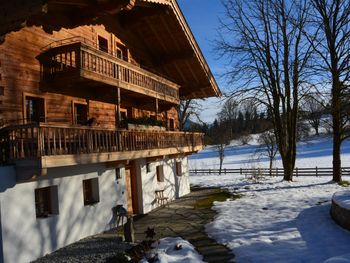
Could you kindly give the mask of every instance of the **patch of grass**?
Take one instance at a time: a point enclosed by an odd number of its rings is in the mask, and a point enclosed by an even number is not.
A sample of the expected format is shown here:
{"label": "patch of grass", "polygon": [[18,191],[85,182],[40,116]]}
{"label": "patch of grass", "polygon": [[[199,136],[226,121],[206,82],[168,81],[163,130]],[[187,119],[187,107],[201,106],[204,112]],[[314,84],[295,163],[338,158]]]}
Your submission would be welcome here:
{"label": "patch of grass", "polygon": [[216,193],[214,193],[210,195],[203,199],[197,201],[195,205],[194,206],[195,209],[201,209],[210,208],[212,207],[214,202],[217,201],[222,202],[228,200],[226,199],[234,200],[242,197],[242,195],[236,194],[232,194],[229,192],[225,190],[223,190]]}
{"label": "patch of grass", "polygon": [[345,187],[349,187],[350,186],[350,182],[345,180],[343,180],[337,184],[341,185],[339,186]]}

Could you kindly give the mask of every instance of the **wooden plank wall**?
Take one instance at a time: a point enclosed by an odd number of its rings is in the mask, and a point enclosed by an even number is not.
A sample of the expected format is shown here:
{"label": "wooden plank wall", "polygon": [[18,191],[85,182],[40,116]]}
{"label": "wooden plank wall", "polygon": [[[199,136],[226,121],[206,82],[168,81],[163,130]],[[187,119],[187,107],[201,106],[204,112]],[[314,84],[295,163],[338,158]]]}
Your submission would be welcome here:
{"label": "wooden plank wall", "polygon": [[[0,128],[3,122],[13,122],[20,123],[24,120],[23,103],[23,95],[33,95],[44,96],[46,101],[46,116],[48,121],[53,122],[72,123],[72,101],[87,103],[86,99],[39,91],[40,75],[40,64],[36,58],[41,52],[41,48],[57,40],[64,39],[76,36],[81,36],[97,43],[98,35],[108,39],[109,49],[114,49],[116,41],[121,42],[118,37],[106,31],[104,26],[81,26],[74,29],[63,29],[50,35],[44,32],[41,27],[26,27],[17,32],[13,32],[7,35],[4,43],[0,45]],[[91,100],[88,102],[89,108],[89,118],[95,117],[102,126],[115,127],[115,105]],[[150,114],[139,106],[133,110],[135,117],[148,115]],[[147,55],[141,50],[136,51],[138,56],[144,54],[143,60]],[[134,64],[138,61],[130,53],[130,59]],[[176,116],[176,124],[177,122],[177,116],[172,108],[169,115]]]}

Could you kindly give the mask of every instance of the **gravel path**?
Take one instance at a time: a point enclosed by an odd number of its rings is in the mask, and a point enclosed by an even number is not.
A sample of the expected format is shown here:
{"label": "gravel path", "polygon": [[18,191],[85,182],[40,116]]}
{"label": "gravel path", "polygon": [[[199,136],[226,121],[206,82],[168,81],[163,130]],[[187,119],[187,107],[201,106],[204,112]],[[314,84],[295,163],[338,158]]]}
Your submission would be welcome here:
{"label": "gravel path", "polygon": [[119,238],[115,234],[101,234],[83,239],[70,245],[60,249],[33,262],[34,263],[93,263],[105,263],[107,258],[114,256],[118,254],[118,252],[124,251],[131,248],[133,246],[127,243],[121,242]]}

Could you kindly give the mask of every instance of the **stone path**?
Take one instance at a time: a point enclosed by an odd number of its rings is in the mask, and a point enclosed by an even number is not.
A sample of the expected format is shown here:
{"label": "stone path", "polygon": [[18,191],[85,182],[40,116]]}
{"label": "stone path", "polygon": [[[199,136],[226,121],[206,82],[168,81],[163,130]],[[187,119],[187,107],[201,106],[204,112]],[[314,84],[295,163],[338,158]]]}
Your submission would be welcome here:
{"label": "stone path", "polygon": [[[224,246],[217,243],[208,237],[204,228],[206,224],[212,221],[216,212],[208,207],[200,208],[196,206],[197,202],[206,198],[211,195],[223,191],[219,189],[193,189],[190,194],[175,201],[171,202],[168,206],[154,210],[148,214],[139,216],[134,219],[135,238],[136,242],[144,240],[146,236],[144,232],[150,227],[155,229],[156,234],[155,239],[159,239],[163,237],[172,237],[179,236],[191,242],[204,257],[204,261],[211,263],[217,263],[234,262],[234,256],[231,251]],[[86,238],[58,250],[46,256],[35,261],[35,263],[50,263],[54,262],[85,263],[91,262],[98,263],[104,263],[108,257],[115,256],[120,251],[130,248],[130,244],[120,241],[117,233],[122,234],[121,228]]]}
{"label": "stone path", "polygon": [[216,212],[208,208],[195,208],[195,205],[199,200],[207,198],[208,196],[222,190],[216,189],[198,189],[193,191],[188,195],[170,203],[169,207],[165,207],[160,209],[155,210],[148,214],[135,219],[134,222],[135,236],[136,242],[145,239],[145,231],[148,227],[155,228],[156,235],[155,239],[159,239],[163,237],[172,237],[179,236],[191,242],[204,257],[204,261],[214,263],[233,262],[234,255],[224,246],[219,244],[214,240],[209,238],[206,233],[204,228],[206,224],[212,221]]}

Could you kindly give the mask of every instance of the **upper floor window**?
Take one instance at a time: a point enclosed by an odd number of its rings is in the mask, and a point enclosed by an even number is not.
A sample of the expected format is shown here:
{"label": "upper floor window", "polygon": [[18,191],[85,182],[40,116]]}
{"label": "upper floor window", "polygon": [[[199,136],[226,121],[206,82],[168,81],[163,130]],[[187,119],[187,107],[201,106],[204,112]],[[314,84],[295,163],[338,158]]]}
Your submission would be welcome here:
{"label": "upper floor window", "polygon": [[170,118],[169,121],[169,129],[170,131],[174,131],[175,129],[175,122],[173,118]]}
{"label": "upper floor window", "polygon": [[45,102],[44,98],[30,96],[26,96],[25,99],[25,116],[26,122],[45,122]]}
{"label": "upper floor window", "polygon": [[116,56],[120,59],[125,60],[123,61],[128,61],[128,48],[125,46],[117,42],[116,43]]}
{"label": "upper floor window", "polygon": [[106,52],[108,52],[108,40],[100,36],[98,36],[98,40],[99,50]]}
{"label": "upper floor window", "polygon": [[38,218],[47,217],[54,214],[58,214],[58,193],[57,186],[49,186],[51,187],[47,187],[35,189],[35,199],[36,217]]}
{"label": "upper floor window", "polygon": [[77,103],[73,103],[73,108],[74,122],[75,124],[86,125],[86,124],[88,120],[88,106],[87,104]]}

